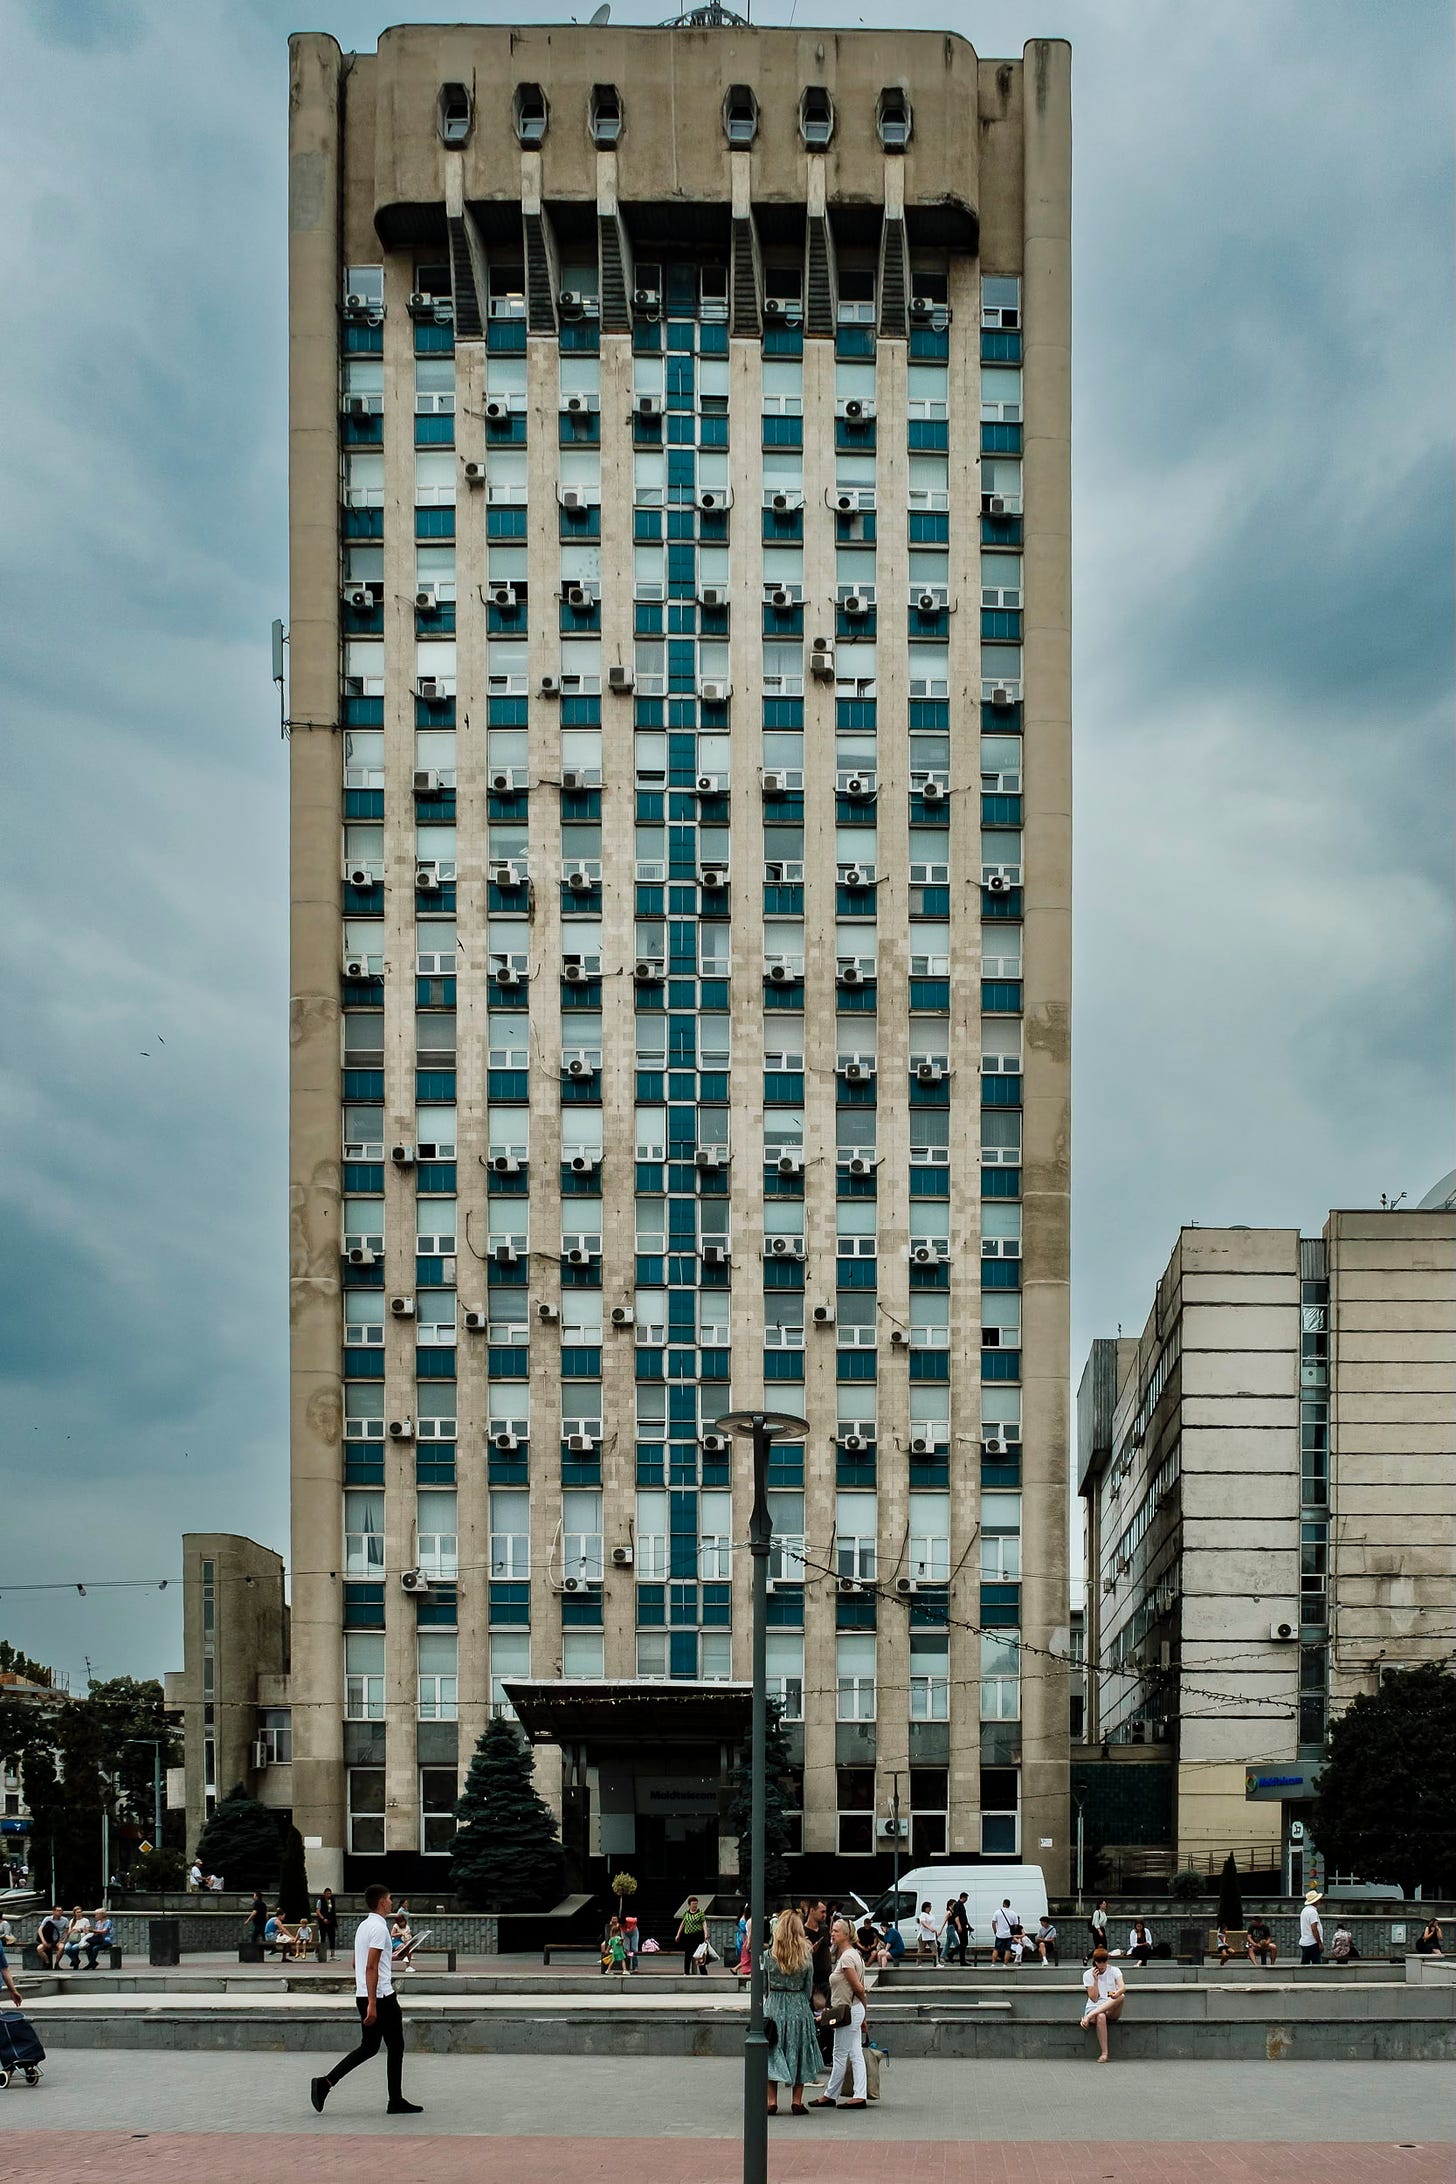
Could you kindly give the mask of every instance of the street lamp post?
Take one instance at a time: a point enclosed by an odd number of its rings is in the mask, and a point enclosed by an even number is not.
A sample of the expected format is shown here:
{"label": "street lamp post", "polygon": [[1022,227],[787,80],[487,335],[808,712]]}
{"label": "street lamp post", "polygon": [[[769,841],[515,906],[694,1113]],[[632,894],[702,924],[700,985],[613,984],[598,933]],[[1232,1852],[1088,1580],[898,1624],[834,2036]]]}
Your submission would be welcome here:
{"label": "street lamp post", "polygon": [[749,2020],[744,2053],[743,2184],[767,2184],[768,2124],[767,2114],[768,2050],[764,2013],[765,1976],[763,1954],[766,1931],[766,1742],[767,1738],[766,1629],[767,1578],[772,1535],[767,1482],[769,1450],[775,1440],[802,1438],[809,1431],[807,1421],[790,1414],[741,1410],[715,1420],[715,1431],[751,1438],[753,1457],[753,1500],[748,1533],[752,1567],[752,1704],[750,1761],[751,1784],[749,1925],[751,1978]]}

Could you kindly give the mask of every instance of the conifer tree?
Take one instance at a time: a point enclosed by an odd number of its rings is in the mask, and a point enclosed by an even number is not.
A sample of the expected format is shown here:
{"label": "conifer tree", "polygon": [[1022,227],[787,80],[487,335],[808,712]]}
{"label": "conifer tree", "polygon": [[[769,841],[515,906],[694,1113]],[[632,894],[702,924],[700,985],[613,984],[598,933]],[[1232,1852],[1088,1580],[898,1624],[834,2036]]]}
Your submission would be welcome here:
{"label": "conifer tree", "polygon": [[476,1747],[455,1813],[460,1825],[452,1845],[452,1883],[458,1896],[474,1910],[526,1911],[550,1907],[561,1894],[562,1852],[554,1815],[535,1789],[531,1752],[514,1725],[501,1717],[490,1721]]}
{"label": "conifer tree", "polygon": [[[788,1890],[790,1881],[789,1851],[792,1838],[790,1819],[790,1786],[793,1764],[779,1701],[769,1700],[766,1745],[765,1900],[770,1906]],[[746,1899],[751,1882],[751,1758],[749,1745],[745,1741],[734,1776],[727,1814],[728,1826],[737,1832],[739,1840],[739,1879]]]}
{"label": "conifer tree", "polygon": [[222,1879],[229,1890],[272,1889],[279,1876],[282,1848],[278,1824],[273,1812],[247,1793],[244,1784],[238,1783],[217,1806],[198,1840],[196,1856],[204,1871]]}

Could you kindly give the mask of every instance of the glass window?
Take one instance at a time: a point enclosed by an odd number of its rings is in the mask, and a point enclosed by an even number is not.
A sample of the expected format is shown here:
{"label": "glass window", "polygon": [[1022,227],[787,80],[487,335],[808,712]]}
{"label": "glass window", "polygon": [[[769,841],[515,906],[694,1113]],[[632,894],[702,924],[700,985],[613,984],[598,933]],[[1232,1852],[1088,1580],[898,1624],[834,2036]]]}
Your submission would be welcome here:
{"label": "glass window", "polygon": [[348,1837],[350,1852],[357,1854],[382,1854],[384,1850],[385,1774],[382,1768],[350,1768],[347,1773]]}
{"label": "glass window", "polygon": [[505,1693],[505,1681],[529,1678],[530,1672],[530,1638],[528,1632],[500,1632],[490,1636],[491,1710],[493,1714],[515,1717]]}
{"label": "glass window", "polygon": [[876,1699],[875,1672],[875,1637],[873,1633],[837,1633],[836,1641],[837,1719],[841,1721],[870,1721],[875,1719]]}
{"label": "glass window", "polygon": [[456,1829],[454,1809],[458,1788],[457,1776],[453,1769],[425,1768],[420,1770],[421,1849],[423,1854],[440,1856],[449,1855]]}
{"label": "glass window", "polygon": [[420,1720],[455,1720],[458,1715],[458,1633],[451,1631],[421,1630],[418,1634],[418,1711]]}
{"label": "glass window", "polygon": [[345,1633],[345,1718],[351,1720],[384,1720],[385,1639],[381,1633]]}

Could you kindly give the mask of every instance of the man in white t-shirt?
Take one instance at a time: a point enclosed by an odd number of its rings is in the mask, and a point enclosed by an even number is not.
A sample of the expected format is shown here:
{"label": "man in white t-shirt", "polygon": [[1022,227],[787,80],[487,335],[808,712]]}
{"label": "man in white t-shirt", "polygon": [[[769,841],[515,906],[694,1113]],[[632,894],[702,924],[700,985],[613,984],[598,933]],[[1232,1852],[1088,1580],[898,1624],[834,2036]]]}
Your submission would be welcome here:
{"label": "man in white t-shirt", "polygon": [[1104,2064],[1109,2060],[1107,2025],[1121,2016],[1126,1997],[1122,1974],[1109,1960],[1105,1946],[1100,1945],[1094,1949],[1091,1962],[1082,1978],[1087,2000],[1081,2022],[1083,2029],[1095,2028],[1099,2046],[1098,2062]]}
{"label": "man in white t-shirt", "polygon": [[1321,1899],[1319,1891],[1312,1889],[1306,1892],[1305,1901],[1300,1913],[1299,1930],[1300,1961],[1302,1965],[1319,1965],[1322,1961],[1322,1928],[1316,1907]]}
{"label": "man in white t-shirt", "polygon": [[1001,1905],[992,1915],[992,1963],[1020,1963],[1022,1950],[1016,1945],[1021,1933],[1021,1923],[1011,1907],[1010,1899],[1004,1899]]}
{"label": "man in white t-shirt", "polygon": [[311,2080],[311,2104],[321,2113],[329,2092],[340,2079],[376,2055],[382,2042],[386,2051],[388,2114],[421,2114],[420,2106],[405,2101],[402,2092],[403,2031],[398,1999],[393,1989],[391,1940],[388,1921],[393,1909],[391,1892],[385,1884],[373,1883],[365,1890],[366,1914],[356,1930],[354,1945],[356,2001],[362,2028],[360,2044],[327,2074]]}

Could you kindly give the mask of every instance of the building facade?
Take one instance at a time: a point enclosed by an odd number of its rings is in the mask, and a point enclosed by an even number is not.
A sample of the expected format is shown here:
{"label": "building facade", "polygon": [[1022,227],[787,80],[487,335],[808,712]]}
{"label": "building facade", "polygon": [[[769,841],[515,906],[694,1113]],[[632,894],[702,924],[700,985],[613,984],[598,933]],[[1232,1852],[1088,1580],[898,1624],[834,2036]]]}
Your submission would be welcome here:
{"label": "building facade", "polygon": [[227,1534],[183,1534],[183,1669],[165,1677],[166,1702],[179,1715],[185,1766],[169,1772],[168,1803],[186,1806],[186,1848],[192,1852],[218,1801],[239,1783],[267,1804],[287,1810],[290,1799],[291,1721],[288,1669],[289,1622],[283,1557],[248,1538]]}
{"label": "building facade", "polygon": [[1300,1808],[1312,1791],[1330,1720],[1391,1670],[1449,1658],[1456,1621],[1456,1406],[1452,1367],[1456,1314],[1456,1212],[1416,1210],[1332,1211],[1320,1238],[1274,1229],[1184,1229],[1140,1339],[1095,1344],[1083,1376],[1079,1405],[1079,1485],[1086,1517],[1088,1742],[1156,1748],[1174,1770],[1172,1852],[1178,1865],[1205,1868],[1233,1850],[1242,1863],[1291,1870],[1304,1836]]}
{"label": "building facade", "polygon": [[1069,53],[1054,41],[997,62],[942,34],[752,30],[724,19],[670,29],[401,27],[358,56],[317,35],[291,42],[292,1498],[291,1806],[321,1880],[443,1856],[458,1778],[492,1709],[521,1714],[579,1876],[608,1854],[703,1880],[734,1868],[721,1810],[749,1650],[746,1464],[713,1421],[758,1400],[808,1418],[807,1440],[776,1454],[769,1670],[801,1768],[802,1852],[818,1872],[877,1879],[895,1804],[913,1852],[1040,1857],[1054,1886],[1066,1873],[1067,1631],[1069,1044]]}

